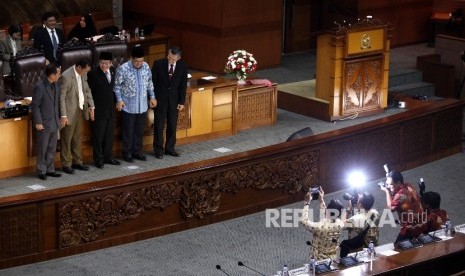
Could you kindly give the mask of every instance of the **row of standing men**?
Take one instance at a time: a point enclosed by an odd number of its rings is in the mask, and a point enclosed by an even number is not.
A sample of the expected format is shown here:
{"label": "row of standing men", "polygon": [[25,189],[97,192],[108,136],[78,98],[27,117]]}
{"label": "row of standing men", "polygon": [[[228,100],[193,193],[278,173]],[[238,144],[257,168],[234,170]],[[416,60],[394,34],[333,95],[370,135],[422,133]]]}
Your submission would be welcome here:
{"label": "row of standing men", "polygon": [[[62,73],[60,69],[54,62],[50,62],[45,69],[46,78],[38,83],[34,90],[31,105],[34,126],[36,131],[36,169],[39,178],[45,180],[49,177],[58,177],[62,176],[55,171],[54,162],[59,130],[60,138],[60,157],[64,173],[75,174],[75,169],[86,171],[90,168],[83,163],[81,146],[82,126],[83,120],[90,120],[93,137],[93,155],[94,163],[97,168],[103,168],[105,164],[120,165],[119,161],[114,158],[113,153],[115,110],[121,112],[122,148],[122,158],[127,162],[131,162],[135,159],[145,161],[146,157],[143,152],[143,132],[148,109],[153,107],[155,114],[153,149],[156,158],[162,159],[164,154],[178,157],[179,153],[175,149],[178,112],[184,108],[187,85],[187,64],[181,60],[181,51],[179,47],[171,47],[166,58],[156,61],[151,68],[144,60],[144,50],[140,47],[134,47],[131,52],[131,59],[116,69],[111,65],[112,56],[111,52],[101,52],[98,67],[91,70],[91,60],[82,59]],[[166,123],[166,140],[163,136]]]}

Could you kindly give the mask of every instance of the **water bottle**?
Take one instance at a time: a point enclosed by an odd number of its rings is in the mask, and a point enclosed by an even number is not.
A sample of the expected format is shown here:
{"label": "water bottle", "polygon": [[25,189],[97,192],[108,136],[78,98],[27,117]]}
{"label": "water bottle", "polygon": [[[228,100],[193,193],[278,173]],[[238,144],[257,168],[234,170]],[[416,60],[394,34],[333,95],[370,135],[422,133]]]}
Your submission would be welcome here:
{"label": "water bottle", "polygon": [[145,39],[144,32],[144,31],[142,28],[140,31],[140,39]]}
{"label": "water bottle", "polygon": [[286,264],[284,264],[282,272],[282,276],[289,276],[289,272],[288,268]]}
{"label": "water bottle", "polygon": [[368,250],[370,255],[370,259],[373,259],[374,257],[375,248],[374,250],[374,244],[372,241],[369,243]]}
{"label": "water bottle", "polygon": [[445,225],[445,236],[448,237],[450,236],[451,229],[451,225],[450,220],[446,220]]}
{"label": "water bottle", "polygon": [[315,261],[314,257],[311,257],[309,265],[309,271],[308,271],[310,275],[315,275]]}
{"label": "water bottle", "polygon": [[139,29],[137,26],[135,29],[135,39],[139,39]]}

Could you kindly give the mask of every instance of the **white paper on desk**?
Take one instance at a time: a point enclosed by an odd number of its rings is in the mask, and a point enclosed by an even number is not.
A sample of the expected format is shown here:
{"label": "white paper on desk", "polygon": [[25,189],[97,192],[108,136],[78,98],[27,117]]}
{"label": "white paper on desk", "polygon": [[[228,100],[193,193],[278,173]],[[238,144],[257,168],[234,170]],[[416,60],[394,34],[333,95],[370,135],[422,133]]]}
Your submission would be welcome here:
{"label": "white paper on desk", "polygon": [[232,151],[231,149],[223,147],[215,149],[214,150],[221,153],[224,153]]}
{"label": "white paper on desk", "polygon": [[448,240],[454,238],[451,236],[439,235],[435,236],[442,239],[442,241]]}
{"label": "white paper on desk", "polygon": [[398,251],[390,250],[384,250],[386,251],[378,252],[378,254],[386,256],[391,256],[399,253]]}
{"label": "white paper on desk", "polygon": [[25,100],[32,101],[32,97],[24,97]]}
{"label": "white paper on desk", "polygon": [[23,103],[20,101],[15,101],[16,104],[21,105]]}
{"label": "white paper on desk", "polygon": [[218,77],[210,76],[205,76],[207,77],[202,77],[202,79],[207,80],[217,79],[216,78]]}
{"label": "white paper on desk", "polygon": [[192,76],[189,72],[187,77],[189,78],[192,78]]}
{"label": "white paper on desk", "polygon": [[27,186],[27,187],[33,190],[37,190],[46,189],[46,187],[42,185],[37,184],[33,184],[35,185]]}

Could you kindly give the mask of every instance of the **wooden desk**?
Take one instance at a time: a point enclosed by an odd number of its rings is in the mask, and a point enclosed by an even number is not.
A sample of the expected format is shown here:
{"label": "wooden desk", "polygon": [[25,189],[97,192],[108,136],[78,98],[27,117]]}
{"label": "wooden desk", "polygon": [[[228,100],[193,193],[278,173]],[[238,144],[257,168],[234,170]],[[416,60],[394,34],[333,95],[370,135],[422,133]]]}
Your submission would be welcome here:
{"label": "wooden desk", "polygon": [[370,263],[365,263],[357,266],[346,268],[340,264],[339,271],[328,274],[331,275],[348,275],[352,276],[359,275],[430,275],[434,272],[441,272],[441,275],[450,275],[465,270],[465,264],[463,261],[465,258],[465,234],[460,233],[456,233],[452,239],[436,243],[428,244],[418,248],[409,249],[388,257],[379,254],[373,262],[373,269],[370,271]]}

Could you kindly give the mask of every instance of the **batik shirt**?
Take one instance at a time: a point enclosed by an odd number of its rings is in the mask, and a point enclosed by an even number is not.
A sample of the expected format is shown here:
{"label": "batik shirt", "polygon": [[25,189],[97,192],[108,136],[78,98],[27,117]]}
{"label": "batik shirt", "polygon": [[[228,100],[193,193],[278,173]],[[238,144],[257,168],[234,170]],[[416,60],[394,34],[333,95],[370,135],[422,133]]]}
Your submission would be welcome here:
{"label": "batik shirt", "polygon": [[379,233],[379,228],[378,228],[380,217],[378,211],[374,209],[371,209],[367,211],[363,209],[361,210],[358,209],[354,211],[357,213],[345,221],[345,228],[348,229],[349,239],[351,239],[357,236],[362,232],[365,227],[367,223],[371,225],[364,239],[365,247],[368,247],[369,243],[373,242],[376,247],[378,245]]}
{"label": "batik shirt", "polygon": [[428,210],[427,213],[427,230],[424,232],[427,233],[441,229],[444,224],[448,218],[447,212],[445,210],[441,209],[438,209],[434,210]]}
{"label": "batik shirt", "polygon": [[[329,258],[334,261],[339,255],[339,240],[341,236],[344,224],[342,220],[338,219],[333,221],[325,218],[323,218],[318,222],[313,222],[309,216],[309,207],[307,204],[303,209],[302,219],[301,222],[305,228],[313,233],[312,246],[311,256],[313,256],[316,261],[325,259]],[[324,210],[326,207],[324,203],[320,203],[320,210]]]}
{"label": "batik shirt", "polygon": [[418,236],[426,230],[426,213],[424,213],[420,198],[413,185],[408,183],[403,183],[405,184],[398,185],[394,191],[394,196],[391,203],[391,211],[397,211],[400,223],[402,227],[400,234],[409,238],[413,238]]}
{"label": "batik shirt", "polygon": [[117,101],[123,101],[125,104],[123,111],[133,114],[140,114],[145,113],[148,109],[148,95],[151,99],[155,99],[154,87],[152,80],[152,74],[148,64],[144,62],[140,69],[136,69],[130,60],[129,61],[119,66],[116,72],[115,79],[114,91]]}

